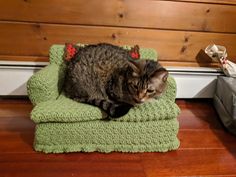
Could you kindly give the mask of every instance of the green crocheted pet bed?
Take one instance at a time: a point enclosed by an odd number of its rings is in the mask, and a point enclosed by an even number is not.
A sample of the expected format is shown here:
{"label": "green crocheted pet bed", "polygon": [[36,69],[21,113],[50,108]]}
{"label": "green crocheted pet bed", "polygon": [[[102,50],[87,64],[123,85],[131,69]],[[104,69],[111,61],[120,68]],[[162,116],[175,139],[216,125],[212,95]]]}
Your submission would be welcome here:
{"label": "green crocheted pet bed", "polygon": [[[176,118],[179,113],[179,108],[175,103],[176,87],[174,79],[169,76],[166,92],[159,99],[143,104],[131,109],[128,114],[118,119],[109,121],[103,119],[104,115],[99,108],[85,104],[76,102],[64,96],[62,92],[62,88],[65,72],[65,66],[62,59],[64,46],[60,45],[53,45],[50,50],[50,64],[32,76],[27,85],[29,98],[35,106],[31,113],[31,119],[36,123],[35,140],[34,146],[35,150],[50,153],[74,152],[79,151],[90,152],[94,151],[107,152],[115,151],[128,152],[163,152],[179,148],[179,141],[177,136],[179,125]],[[141,58],[157,58],[156,50],[150,49],[141,49]]]}

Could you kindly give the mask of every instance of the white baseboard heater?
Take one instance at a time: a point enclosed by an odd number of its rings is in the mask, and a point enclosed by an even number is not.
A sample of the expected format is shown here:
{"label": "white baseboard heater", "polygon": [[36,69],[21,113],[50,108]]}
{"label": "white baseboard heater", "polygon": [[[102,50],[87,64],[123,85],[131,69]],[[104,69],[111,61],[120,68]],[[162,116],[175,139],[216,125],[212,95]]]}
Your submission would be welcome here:
{"label": "white baseboard heater", "polygon": [[[221,69],[206,68],[198,67],[195,68],[191,67],[167,67],[167,69],[170,73],[170,75],[174,77],[176,81],[177,85],[177,98],[212,98],[214,94],[216,84],[217,76],[222,75]],[[0,96],[26,96],[27,94],[26,87],[26,83],[29,78],[36,72],[44,67],[49,63],[45,62],[18,62],[0,61]]]}

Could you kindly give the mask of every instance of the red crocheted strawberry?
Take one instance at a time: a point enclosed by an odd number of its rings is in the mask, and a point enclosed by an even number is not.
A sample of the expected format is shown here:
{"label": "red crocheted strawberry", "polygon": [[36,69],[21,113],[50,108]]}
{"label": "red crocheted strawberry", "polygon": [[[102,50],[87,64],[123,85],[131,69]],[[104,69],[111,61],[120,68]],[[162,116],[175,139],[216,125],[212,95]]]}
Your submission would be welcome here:
{"label": "red crocheted strawberry", "polygon": [[140,58],[139,47],[140,46],[136,45],[132,48],[131,47],[130,54],[131,58],[135,60],[138,60]]}
{"label": "red crocheted strawberry", "polygon": [[65,44],[65,55],[64,59],[67,61],[69,61],[75,56],[77,52],[77,47],[76,49],[75,45],[68,43],[70,44]]}

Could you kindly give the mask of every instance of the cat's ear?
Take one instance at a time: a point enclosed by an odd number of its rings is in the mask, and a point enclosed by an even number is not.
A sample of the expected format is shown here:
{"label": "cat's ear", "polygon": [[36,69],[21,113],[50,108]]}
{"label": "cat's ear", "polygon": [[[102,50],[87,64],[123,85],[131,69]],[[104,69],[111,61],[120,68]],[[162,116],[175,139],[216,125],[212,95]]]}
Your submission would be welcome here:
{"label": "cat's ear", "polygon": [[132,71],[132,76],[135,77],[139,77],[140,73],[140,69],[136,62],[129,62],[129,65],[132,70],[131,73]]}
{"label": "cat's ear", "polygon": [[169,75],[168,71],[164,69],[162,70],[157,71],[154,73],[154,77],[155,77],[163,81],[164,82],[166,82]]}
{"label": "cat's ear", "polygon": [[146,60],[142,60],[138,61],[130,61],[129,64],[133,71],[132,75],[135,77],[139,77],[141,73],[141,72],[145,66],[146,64]]}
{"label": "cat's ear", "polygon": [[133,68],[139,71],[143,70],[143,69],[146,64],[146,60],[141,60],[137,61],[130,61],[130,65],[131,64],[135,67]]}

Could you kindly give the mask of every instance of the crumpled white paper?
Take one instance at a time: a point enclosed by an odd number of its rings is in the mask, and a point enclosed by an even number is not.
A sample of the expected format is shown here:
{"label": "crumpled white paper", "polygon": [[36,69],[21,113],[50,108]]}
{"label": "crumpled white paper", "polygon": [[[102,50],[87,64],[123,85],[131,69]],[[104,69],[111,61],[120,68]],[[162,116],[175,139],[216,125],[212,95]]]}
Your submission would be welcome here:
{"label": "crumpled white paper", "polygon": [[232,62],[227,59],[227,55],[226,48],[223,46],[212,44],[214,45],[208,45],[205,50],[205,53],[211,58],[215,61],[219,62],[221,65],[222,69],[226,76],[232,77],[236,77],[236,64]]}

